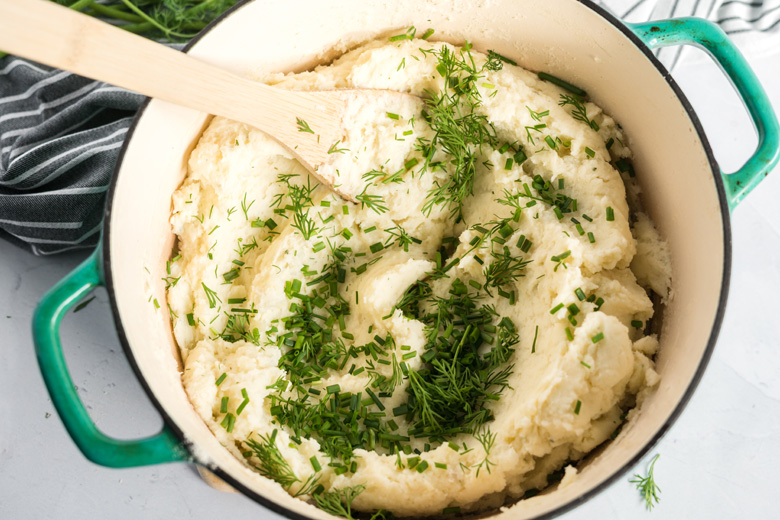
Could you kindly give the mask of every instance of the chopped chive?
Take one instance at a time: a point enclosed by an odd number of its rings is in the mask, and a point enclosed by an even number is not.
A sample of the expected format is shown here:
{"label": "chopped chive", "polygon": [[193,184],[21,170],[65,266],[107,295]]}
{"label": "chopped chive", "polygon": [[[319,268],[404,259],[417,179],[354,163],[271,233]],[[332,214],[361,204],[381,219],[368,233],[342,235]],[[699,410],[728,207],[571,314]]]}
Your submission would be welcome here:
{"label": "chopped chive", "polygon": [[377,396],[370,388],[366,388],[366,391],[371,398],[374,403],[379,409],[383,411],[385,410],[385,406]]}
{"label": "chopped chive", "polygon": [[547,81],[556,85],[574,94],[583,98],[587,97],[587,93],[582,89],[567,82],[557,77],[544,72],[540,72],[537,74],[540,79]]}
{"label": "chopped chive", "polygon": [[434,464],[436,468],[443,469],[447,469],[447,465],[448,464],[444,463],[435,462]]}
{"label": "chopped chive", "polygon": [[560,303],[550,310],[550,314],[555,314],[561,309],[564,307],[564,303]]}
{"label": "chopped chive", "polygon": [[349,208],[347,205],[343,205],[342,208],[342,213],[345,215],[349,215]]}
{"label": "chopped chive", "polygon": [[523,163],[527,158],[526,154],[525,153],[521,148],[513,157],[515,163],[519,165]]}
{"label": "chopped chive", "polygon": [[594,158],[595,156],[595,151],[594,151],[588,147],[585,147],[585,152],[590,158]]}
{"label": "chopped chive", "polygon": [[187,320],[189,325],[193,327],[197,325],[196,324],[193,313],[189,313],[185,316],[187,316]]}
{"label": "chopped chive", "polygon": [[635,328],[641,328],[645,325],[644,324],[642,321],[638,320],[632,320],[631,322],[631,326]]}
{"label": "chopped chive", "polygon": [[250,401],[247,396],[241,403],[237,409],[236,412],[236,416],[239,416]]}
{"label": "chopped chive", "polygon": [[226,282],[231,281],[238,277],[240,274],[239,268],[235,268],[223,274],[223,277]]}
{"label": "chopped chive", "polygon": [[593,222],[593,219],[587,215],[586,214],[582,214],[582,217],[589,222]]}
{"label": "chopped chive", "polygon": [[216,383],[215,381],[216,386],[220,386],[222,382],[226,379],[227,375],[226,373],[222,373],[216,381]]}
{"label": "chopped chive", "polygon": [[592,337],[592,341],[594,344],[597,343],[603,339],[604,339],[604,335],[603,332],[599,332],[599,333]]}
{"label": "chopped chive", "polygon": [[399,115],[394,113],[386,112],[386,116],[391,119],[395,120],[399,120]]}
{"label": "chopped chive", "polygon": [[318,252],[324,249],[325,249],[326,246],[325,246],[324,242],[320,241],[321,242],[318,242],[312,246],[312,251],[314,252]]}
{"label": "chopped chive", "polygon": [[585,367],[589,369],[591,368],[591,366],[585,362],[583,361],[579,362]]}
{"label": "chopped chive", "polygon": [[512,227],[508,224],[504,224],[499,230],[499,232],[503,238],[506,238],[510,236],[514,231]]}
{"label": "chopped chive", "polygon": [[319,472],[322,468],[316,456],[313,456],[310,458],[310,462],[315,472]]}
{"label": "chopped chive", "polygon": [[614,221],[614,211],[612,207],[608,206],[606,209],[606,220],[609,221]]}
{"label": "chopped chive", "polygon": [[576,415],[579,415],[581,407],[581,400],[577,400],[575,407],[574,412]]}
{"label": "chopped chive", "polygon": [[557,146],[554,140],[551,136],[550,137],[549,135],[544,138],[545,141],[551,149],[555,149],[558,147]]}
{"label": "chopped chive", "polygon": [[416,468],[415,468],[418,473],[423,473],[429,466],[428,462],[423,460],[418,464],[417,464]]}
{"label": "chopped chive", "polygon": [[409,412],[407,403],[393,409],[393,413],[394,417],[405,415]]}
{"label": "chopped chive", "polygon": [[628,173],[630,177],[635,177],[635,173],[633,167],[633,166],[629,160],[625,158],[621,158],[615,162],[615,166],[616,165],[620,173]]}
{"label": "chopped chive", "polygon": [[589,242],[591,243],[595,243],[595,237],[593,233],[592,232],[588,232],[587,234]]}
{"label": "chopped chive", "polygon": [[570,328],[566,326],[565,330],[566,336],[569,341],[573,341],[574,337],[572,332]]}
{"label": "chopped chive", "polygon": [[327,387],[326,388],[327,393],[329,394],[333,394],[337,393],[341,391],[340,387],[338,384],[334,384]]}
{"label": "chopped chive", "polygon": [[225,396],[221,398],[220,413],[227,413],[228,409],[228,405],[229,397]]}
{"label": "chopped chive", "polygon": [[612,146],[614,143],[614,138],[610,138],[606,143],[606,150],[609,150]]}
{"label": "chopped chive", "polygon": [[532,346],[531,353],[535,353],[535,350],[538,334],[539,329],[538,324],[535,328],[535,332],[533,341]]}
{"label": "chopped chive", "polygon": [[563,214],[561,210],[558,206],[554,206],[553,209],[554,212],[558,220],[564,219],[563,218]]}
{"label": "chopped chive", "polygon": [[434,34],[434,29],[430,28],[425,31],[425,32],[421,37],[422,40],[426,40],[431,36]]}
{"label": "chopped chive", "polygon": [[384,249],[384,245],[380,242],[375,242],[377,243],[372,244],[369,249],[370,249],[371,253],[376,253],[383,250]]}
{"label": "chopped chive", "polygon": [[514,162],[513,158],[507,158],[506,160],[504,169],[507,170],[511,170]]}
{"label": "chopped chive", "polygon": [[420,162],[417,158],[413,158],[405,162],[404,166],[406,170],[408,170],[412,168]]}
{"label": "chopped chive", "polygon": [[574,303],[571,303],[567,308],[569,312],[572,316],[576,316],[580,311],[579,307]]}
{"label": "chopped chive", "polygon": [[584,301],[586,298],[586,296],[584,292],[581,288],[577,288],[574,292],[577,297],[579,301]]}

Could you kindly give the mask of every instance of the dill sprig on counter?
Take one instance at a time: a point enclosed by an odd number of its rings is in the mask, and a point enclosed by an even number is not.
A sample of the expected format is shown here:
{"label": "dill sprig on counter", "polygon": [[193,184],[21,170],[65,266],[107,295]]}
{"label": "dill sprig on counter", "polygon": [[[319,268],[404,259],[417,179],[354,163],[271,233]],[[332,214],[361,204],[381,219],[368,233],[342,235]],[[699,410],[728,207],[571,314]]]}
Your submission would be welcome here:
{"label": "dill sprig on counter", "polygon": [[[161,39],[169,43],[185,42],[192,38],[210,22],[237,3],[237,0],[79,0],[71,2],[57,1],[81,12],[110,23],[118,28],[153,39]],[[0,50],[0,58],[8,55]]]}
{"label": "dill sprig on counter", "polygon": [[635,484],[637,489],[641,494],[645,502],[645,505],[648,511],[652,510],[654,506],[660,501],[659,493],[661,492],[660,488],[656,483],[654,477],[654,466],[660,455],[657,453],[648,466],[648,474],[644,477],[636,473],[634,476],[629,482]]}

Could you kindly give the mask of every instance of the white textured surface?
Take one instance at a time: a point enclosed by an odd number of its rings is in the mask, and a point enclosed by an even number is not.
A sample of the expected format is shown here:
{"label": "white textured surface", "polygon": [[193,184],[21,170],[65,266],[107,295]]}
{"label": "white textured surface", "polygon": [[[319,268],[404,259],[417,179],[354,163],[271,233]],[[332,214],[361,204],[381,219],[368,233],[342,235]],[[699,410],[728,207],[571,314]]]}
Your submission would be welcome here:
{"label": "white textured surface", "polygon": [[[655,472],[663,497],[653,513],[646,513],[626,474],[595,498],[564,516],[564,520],[646,518],[666,519],[777,518],[775,498],[780,479],[780,322],[776,317],[775,293],[780,285],[780,224],[774,215],[780,190],[780,170],[767,178],[733,214],[733,269],[728,310],[714,355],[698,389],[681,417],[650,454],[661,453]],[[220,493],[204,485],[191,466],[176,464],[118,470],[99,467],[87,461],[72,443],[53,409],[37,367],[30,334],[30,322],[34,306],[43,293],[80,261],[84,254],[40,259],[5,243],[0,245],[0,418],[0,518],[27,519],[54,518],[171,519],[262,519],[281,518],[240,495]],[[156,432],[162,424],[129,367],[117,339],[105,291],[98,290],[96,299],[78,314],[69,314],[61,327],[66,356],[80,394],[99,426],[108,434],[127,439]],[[701,118],[717,157],[726,171],[735,169],[743,162],[756,142],[743,108],[716,67],[700,60],[688,60],[675,74]],[[780,70],[774,57],[752,62],[775,106],[780,111]],[[701,262],[709,261],[707,251],[701,251]]]}

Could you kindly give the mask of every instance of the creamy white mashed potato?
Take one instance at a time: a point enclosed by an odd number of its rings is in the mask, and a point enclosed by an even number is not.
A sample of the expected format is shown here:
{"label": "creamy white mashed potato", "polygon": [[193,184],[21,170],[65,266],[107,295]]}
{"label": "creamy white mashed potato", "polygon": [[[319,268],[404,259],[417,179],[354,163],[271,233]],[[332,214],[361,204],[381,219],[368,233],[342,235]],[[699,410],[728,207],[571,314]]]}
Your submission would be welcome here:
{"label": "creamy white mashed potato", "polygon": [[[252,127],[216,117],[190,156],[188,176],[173,198],[172,227],[179,238],[177,254],[170,265],[169,305],[184,364],[183,381],[194,407],[218,438],[235,455],[304,499],[351,488],[358,494],[351,506],[362,511],[389,510],[398,515],[426,515],[457,507],[462,511],[498,505],[548,484],[548,476],[582,457],[617,431],[631,407],[659,381],[653,363],[657,338],[644,332],[654,313],[650,290],[666,298],[670,285],[669,252],[647,216],[627,203],[626,186],[636,194],[625,136],[615,121],[590,102],[572,102],[568,92],[519,67],[476,52],[422,40],[371,42],[312,72],[266,78],[290,89],[377,88],[441,99],[449,75],[449,94],[485,134],[482,146],[467,147],[475,156],[472,187],[458,194],[460,181],[447,188],[458,168],[442,136],[451,129],[422,100],[402,99],[391,105],[364,106],[352,113],[345,139],[333,145],[339,188],[359,202],[347,202],[316,181],[279,145]],[[446,434],[449,419],[427,417],[410,379],[430,379],[433,360],[475,377],[487,397],[467,401],[473,409],[459,412],[471,430]],[[353,435],[347,455],[331,446],[350,427]],[[429,388],[464,389],[463,380],[447,388],[440,380]],[[490,386],[485,377],[503,373],[503,381]],[[469,343],[476,350],[462,362]],[[440,201],[430,194],[442,186]],[[457,314],[467,303],[473,311]]]}

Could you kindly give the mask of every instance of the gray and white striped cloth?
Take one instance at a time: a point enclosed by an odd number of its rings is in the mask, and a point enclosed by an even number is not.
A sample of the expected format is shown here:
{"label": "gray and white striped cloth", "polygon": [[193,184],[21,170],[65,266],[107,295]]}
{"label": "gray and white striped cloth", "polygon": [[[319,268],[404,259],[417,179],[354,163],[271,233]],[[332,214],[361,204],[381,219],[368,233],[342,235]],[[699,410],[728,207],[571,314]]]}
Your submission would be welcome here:
{"label": "gray and white striped cloth", "polygon": [[[119,151],[134,114],[142,101],[143,96],[9,56],[0,60],[0,236],[29,246],[35,254],[49,254],[95,245],[99,237],[106,192]],[[601,4],[619,17],[631,22],[693,15],[711,19],[720,24],[748,56],[768,51],[780,54],[780,0],[599,0]],[[685,53],[680,47],[659,50],[659,58],[669,69],[678,65]]]}

